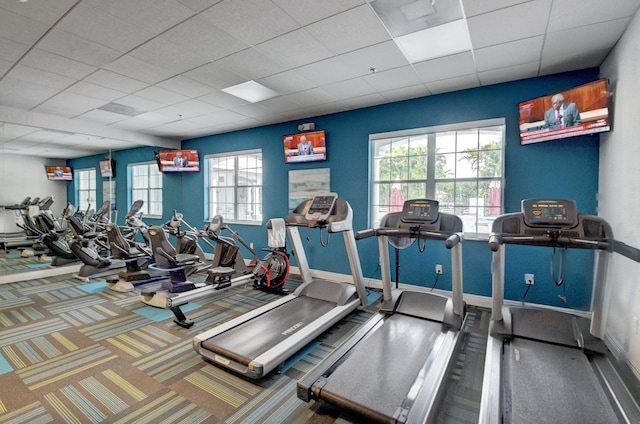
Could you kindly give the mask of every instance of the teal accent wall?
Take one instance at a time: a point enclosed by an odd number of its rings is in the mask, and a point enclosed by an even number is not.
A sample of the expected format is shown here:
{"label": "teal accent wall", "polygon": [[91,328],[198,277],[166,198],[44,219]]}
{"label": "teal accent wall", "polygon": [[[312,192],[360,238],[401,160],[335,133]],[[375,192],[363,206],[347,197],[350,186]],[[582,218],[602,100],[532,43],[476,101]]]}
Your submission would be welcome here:
{"label": "teal accent wall", "polygon": [[[264,164],[263,211],[265,225],[268,218],[285,216],[288,212],[288,171],[302,169],[331,168],[331,189],[349,202],[354,212],[353,226],[356,231],[368,228],[368,191],[369,134],[502,117],[506,118],[505,197],[505,212],[519,211],[521,199],[539,196],[574,198],[581,213],[596,214],[598,182],[599,136],[595,135],[522,146],[519,141],[518,102],[560,91],[600,78],[596,68],[581,71],[554,75],[430,96],[351,111],[182,141],[182,149],[198,149],[202,166],[206,155],[262,148]],[[552,282],[550,267],[551,250],[507,245],[507,299],[520,300],[526,288],[523,273],[535,273],[536,282],[527,295],[527,301],[586,310],[590,308],[593,259],[591,251],[571,251],[567,253],[565,271],[567,303],[562,303],[558,296],[563,291]],[[400,252],[400,283],[431,287],[435,281],[434,266],[442,263],[444,270],[435,288],[449,290],[451,286],[451,268],[449,252],[439,242],[429,241],[426,253],[420,254],[415,246]],[[204,172],[164,176],[164,218],[160,222],[166,221],[174,209],[181,211],[190,224],[201,228],[204,224]],[[328,161],[303,164],[284,164],[282,135],[297,132],[297,126],[304,122],[315,122],[316,128],[326,130]],[[463,251],[465,293],[491,297],[491,253],[485,241],[466,240]],[[331,235],[329,248],[321,247],[318,232],[301,229],[310,266],[315,269],[348,274],[350,270],[341,234]],[[119,222],[126,212],[126,164],[154,159],[152,147],[115,152]],[[380,278],[377,244],[374,239],[357,242],[365,277]],[[231,225],[245,240],[253,242],[257,249],[268,246],[266,226]],[[99,156],[72,160],[71,166],[81,168],[103,159]],[[392,250],[392,278],[395,273]]]}

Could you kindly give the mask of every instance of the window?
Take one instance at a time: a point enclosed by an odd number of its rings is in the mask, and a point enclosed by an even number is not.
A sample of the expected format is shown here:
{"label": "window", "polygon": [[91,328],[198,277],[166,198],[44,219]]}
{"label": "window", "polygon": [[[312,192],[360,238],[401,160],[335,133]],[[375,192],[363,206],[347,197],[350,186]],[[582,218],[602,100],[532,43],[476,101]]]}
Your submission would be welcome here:
{"label": "window", "polygon": [[158,171],[158,166],[156,162],[148,162],[150,163],[130,164],[128,167],[128,177],[131,189],[131,197],[129,200],[129,208],[135,200],[143,200],[142,212],[144,216],[157,217],[162,217],[162,174]]}
{"label": "window", "polygon": [[95,167],[91,169],[76,170],[75,172],[77,204],[78,210],[83,212],[88,210],[90,208],[97,209],[96,202],[96,172]]}
{"label": "window", "polygon": [[247,151],[205,156],[206,168],[208,207],[208,219],[219,214],[227,221],[232,221],[262,225],[262,155],[261,150]]}
{"label": "window", "polygon": [[373,226],[377,226],[385,213],[402,210],[404,199],[423,198],[438,200],[442,212],[454,213],[463,219],[465,235],[489,235],[493,219],[503,212],[504,160],[504,119],[490,120],[380,134],[370,135],[371,155],[371,217]]}

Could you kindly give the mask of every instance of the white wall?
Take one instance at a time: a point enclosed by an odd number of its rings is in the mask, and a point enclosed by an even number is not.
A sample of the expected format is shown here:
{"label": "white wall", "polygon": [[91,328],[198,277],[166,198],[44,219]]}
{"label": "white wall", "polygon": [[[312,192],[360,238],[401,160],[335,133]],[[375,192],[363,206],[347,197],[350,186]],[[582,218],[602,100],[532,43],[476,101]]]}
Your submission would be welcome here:
{"label": "white wall", "polygon": [[[599,196],[599,214],[611,224],[615,238],[640,249],[640,12],[638,12],[613,51],[607,58],[601,68],[601,76],[609,79],[613,93],[613,131],[600,137]],[[613,255],[608,276],[611,292],[606,334],[606,338],[610,345],[619,350],[623,357],[632,367],[636,375],[640,377],[640,292],[640,265],[619,255]]]}
{"label": "white wall", "polygon": [[[10,205],[22,202],[27,196],[42,198],[52,194],[55,201],[51,207],[51,211],[57,216],[61,214],[67,202],[66,187],[71,182],[57,181],[48,181],[46,177],[45,165],[64,165],[66,161],[58,159],[48,159],[29,156],[13,155],[6,154],[0,150],[0,205]],[[0,209],[0,234],[20,231],[15,222],[13,211],[4,211]]]}

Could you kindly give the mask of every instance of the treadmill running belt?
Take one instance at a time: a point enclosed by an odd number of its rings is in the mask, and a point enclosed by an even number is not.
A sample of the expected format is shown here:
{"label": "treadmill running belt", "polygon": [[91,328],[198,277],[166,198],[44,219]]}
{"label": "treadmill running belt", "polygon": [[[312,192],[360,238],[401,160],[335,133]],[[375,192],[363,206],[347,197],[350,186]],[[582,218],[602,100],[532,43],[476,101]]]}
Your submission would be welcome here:
{"label": "treadmill running belt", "polygon": [[420,370],[431,353],[436,338],[443,333],[441,323],[421,319],[397,314],[391,316],[372,334],[357,344],[351,354],[329,377],[321,392],[320,397],[334,404],[368,415],[392,417],[398,408],[402,405]]}
{"label": "treadmill running belt", "polygon": [[290,301],[255,318],[203,342],[201,347],[241,363],[247,365],[255,358],[283,341],[288,337],[334,308],[336,303],[319,299],[301,296]]}
{"label": "treadmill running belt", "polygon": [[510,346],[512,414],[512,423],[616,423],[618,419],[614,412],[585,355],[578,349],[521,339],[513,339]]}

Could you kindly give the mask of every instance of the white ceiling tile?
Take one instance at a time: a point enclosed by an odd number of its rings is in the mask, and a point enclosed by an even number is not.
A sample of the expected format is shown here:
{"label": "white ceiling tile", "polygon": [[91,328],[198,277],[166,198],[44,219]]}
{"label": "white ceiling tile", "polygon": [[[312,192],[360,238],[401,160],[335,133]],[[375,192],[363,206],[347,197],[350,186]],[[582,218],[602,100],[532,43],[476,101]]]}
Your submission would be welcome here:
{"label": "white ceiling tile", "polygon": [[338,99],[320,88],[315,88],[309,90],[295,93],[284,96],[286,99],[298,104],[303,107],[307,107],[319,104],[334,102]]}
{"label": "white ceiling tile", "polygon": [[267,41],[256,46],[257,49],[276,62],[289,68],[293,68],[330,57],[332,53],[313,37],[305,29],[298,29]]}
{"label": "white ceiling tile", "polygon": [[87,120],[97,122],[104,124],[110,124],[124,120],[128,118],[127,116],[106,111],[98,109],[93,109],[79,116],[75,119]]}
{"label": "white ceiling tile", "polygon": [[74,10],[74,13],[66,15],[58,25],[59,29],[71,33],[80,37],[124,53],[141,44],[149,39],[154,35],[149,32],[145,31],[139,27],[85,3],[79,3]]}
{"label": "white ceiling tile", "polygon": [[219,91],[203,96],[199,97],[198,100],[209,104],[222,109],[228,109],[237,106],[246,104],[250,103],[247,101],[226,93],[226,92]]}
{"label": "white ceiling tile", "polygon": [[306,27],[310,34],[312,35],[328,48],[333,54],[340,54],[383,42],[391,39],[389,34],[371,8],[366,4],[312,24]]}
{"label": "white ceiling tile", "polygon": [[296,71],[299,75],[311,82],[319,86],[329,84],[343,80],[350,79],[363,75],[362,69],[355,69],[345,64],[338,57],[333,57],[328,59],[327,59],[297,68]]}
{"label": "white ceiling tile", "polygon": [[199,55],[193,52],[182,49],[176,45],[160,37],[151,40],[130,52],[129,55],[140,60],[166,70],[173,75],[184,72],[202,65],[208,63],[210,59]]}
{"label": "white ceiling tile", "polygon": [[208,60],[216,60],[236,52],[250,47],[248,44],[230,35],[218,28],[210,21],[201,15],[197,15],[164,33],[161,37],[181,48],[192,52]]}
{"label": "white ceiling tile", "polygon": [[8,61],[15,62],[19,60],[29,49],[29,45],[25,44],[19,43],[15,41],[4,38],[0,38],[0,58]]}
{"label": "white ceiling tile", "polygon": [[291,17],[269,0],[236,0],[221,2],[200,14],[219,28],[250,45],[255,45],[293,30],[300,27]]}
{"label": "white ceiling tile", "polygon": [[307,90],[316,87],[317,85],[311,82],[297,73],[296,71],[286,71],[260,79],[259,78],[258,82],[268,87],[281,94],[289,94],[294,92]]}
{"label": "white ceiling tile", "polygon": [[403,67],[381,72],[377,72],[363,77],[364,80],[379,92],[382,92],[405,87],[419,85],[421,81],[415,71],[411,66],[405,66]]}
{"label": "white ceiling tile", "polygon": [[87,64],[99,67],[110,63],[121,55],[119,51],[99,44],[58,29],[54,29],[42,38],[38,44],[38,48],[59,55]]}
{"label": "white ceiling tile", "polygon": [[424,84],[418,84],[418,85],[399,88],[382,92],[381,94],[388,102],[392,102],[426,96],[432,94]]}
{"label": "white ceiling tile", "polygon": [[360,71],[362,75],[368,74],[373,67],[379,72],[408,65],[409,63],[396,44],[392,41],[386,41],[381,43],[346,53],[338,56],[339,60],[348,67]]}
{"label": "white ceiling tile", "polygon": [[4,77],[0,82],[0,104],[29,110],[38,105],[50,97],[56,94],[59,90],[44,86],[38,85],[8,77]]}
{"label": "white ceiling tile", "polygon": [[[630,18],[624,18],[617,20],[555,32],[547,34],[543,51],[543,62],[550,59],[564,57],[568,63],[573,57],[588,55],[590,51],[594,51],[599,52],[616,43],[622,34]],[[604,56],[598,55],[599,59],[604,59]]]}
{"label": "white ceiling tile", "polygon": [[230,71],[214,63],[210,63],[186,72],[185,71],[184,75],[204,84],[208,85],[217,89],[220,89],[235,85],[246,81],[246,78]]}
{"label": "white ceiling tile", "polygon": [[361,97],[367,95],[373,94],[378,92],[362,77],[358,77],[349,80],[341,81],[323,87],[325,91],[339,100],[345,100],[354,97]]}
{"label": "white ceiling tile", "polygon": [[153,111],[165,107],[165,104],[136,95],[128,95],[117,100],[117,104],[122,104],[138,110]]}
{"label": "white ceiling tile", "polygon": [[74,93],[83,95],[91,97],[96,99],[103,100],[105,103],[113,101],[119,98],[124,96],[126,93],[84,81],[80,81],[75,84],[69,87],[67,91]]}
{"label": "white ceiling tile", "polygon": [[54,1],[43,1],[29,2],[5,1],[0,4],[0,9],[5,9],[0,14],[3,15],[10,11],[16,14],[45,24],[50,25],[54,24],[76,4],[78,0],[58,0]]}
{"label": "white ceiling tile", "polygon": [[459,54],[448,56],[419,63],[412,65],[423,82],[428,82],[450,79],[456,77],[471,74],[475,72],[475,64],[472,52],[465,52]]}
{"label": "white ceiling tile", "polygon": [[82,114],[88,111],[103,105],[104,101],[78,94],[66,91],[67,92],[62,92],[56,95],[44,102],[36,110],[47,108],[49,110],[54,109],[67,115],[69,114],[78,115]]}
{"label": "white ceiling tile", "polygon": [[124,92],[129,93],[137,91],[148,86],[148,83],[134,79],[103,69],[99,69],[86,77],[83,81],[108,88],[115,87]]}
{"label": "white ceiling tile", "polygon": [[130,55],[125,55],[104,66],[105,69],[124,76],[150,84],[156,83],[176,75],[174,71],[164,67],[148,63]]}
{"label": "white ceiling tile", "polygon": [[504,82],[513,81],[515,75],[522,79],[534,77],[538,75],[539,66],[539,62],[536,61],[531,63],[497,69],[490,70],[478,73],[478,77],[482,85],[490,85]]}
{"label": "white ceiling tile", "polygon": [[167,90],[158,86],[153,86],[142,89],[136,92],[136,96],[151,100],[159,104],[170,105],[185,101],[188,97],[180,94],[173,91]]}
{"label": "white ceiling tile", "polygon": [[177,1],[173,0],[111,0],[107,1],[101,0],[83,0],[95,7],[103,10],[140,28],[157,35],[178,24],[193,15],[194,11]]}
{"label": "white ceiling tile", "polygon": [[483,71],[516,65],[522,63],[527,63],[540,60],[544,39],[543,35],[529,38],[492,46],[475,50],[475,56],[477,71]]}
{"label": "white ceiling tile", "polygon": [[3,38],[27,45],[33,45],[48,31],[48,25],[26,17],[19,15],[7,10],[0,9],[0,38]]}
{"label": "white ceiling tile", "polygon": [[466,19],[471,17],[500,9],[505,8],[530,1],[531,0],[485,0],[481,1],[473,0],[462,0],[463,5],[463,9],[465,13]]}
{"label": "white ceiling tile", "polygon": [[178,0],[178,2],[189,8],[191,10],[195,12],[200,12],[209,7],[218,3],[223,0]]}
{"label": "white ceiling tile", "polygon": [[479,87],[480,83],[476,74],[470,74],[436,81],[428,82],[425,84],[431,93],[435,95],[436,94]]}
{"label": "white ceiling tile", "polygon": [[260,103],[260,106],[267,108],[274,113],[283,114],[290,111],[299,109],[300,105],[292,101],[285,96],[281,96],[266,100]]}
{"label": "white ceiling tile", "polygon": [[340,13],[350,9],[367,3],[367,0],[324,0],[320,2],[316,0],[272,0],[303,26]]}
{"label": "white ceiling tile", "polygon": [[174,77],[156,84],[159,87],[193,98],[208,94],[217,91],[216,89],[208,85],[199,82],[193,79],[180,75]]}
{"label": "white ceiling tile", "polygon": [[244,76],[248,80],[255,80],[284,71],[285,67],[275,62],[255,48],[249,48],[226,57],[215,62],[216,64],[229,70],[235,74]]}
{"label": "white ceiling tile", "polygon": [[373,106],[388,103],[388,101],[382,94],[378,93],[374,93],[363,96],[342,100],[341,103],[345,105],[347,109],[355,109]]}
{"label": "white ceiling tile", "polygon": [[73,85],[74,79],[63,76],[53,73],[23,65],[16,65],[7,75],[18,80],[29,82],[34,84],[47,86],[52,88],[61,90]]}
{"label": "white ceiling tile", "polygon": [[76,79],[80,79],[96,71],[96,67],[71,59],[39,49],[33,49],[28,52],[22,60],[21,64],[45,71],[54,73]]}
{"label": "white ceiling tile", "polygon": [[476,49],[520,39],[541,35],[545,33],[550,12],[552,0],[536,0],[488,13],[476,16],[468,19],[468,24],[472,45]]}
{"label": "white ceiling tile", "polygon": [[589,25],[601,22],[616,20],[621,18],[634,16],[640,4],[637,0],[617,0],[614,2],[609,2],[597,0],[562,0],[564,1],[554,1],[549,20],[548,32],[554,32],[567,29]]}

